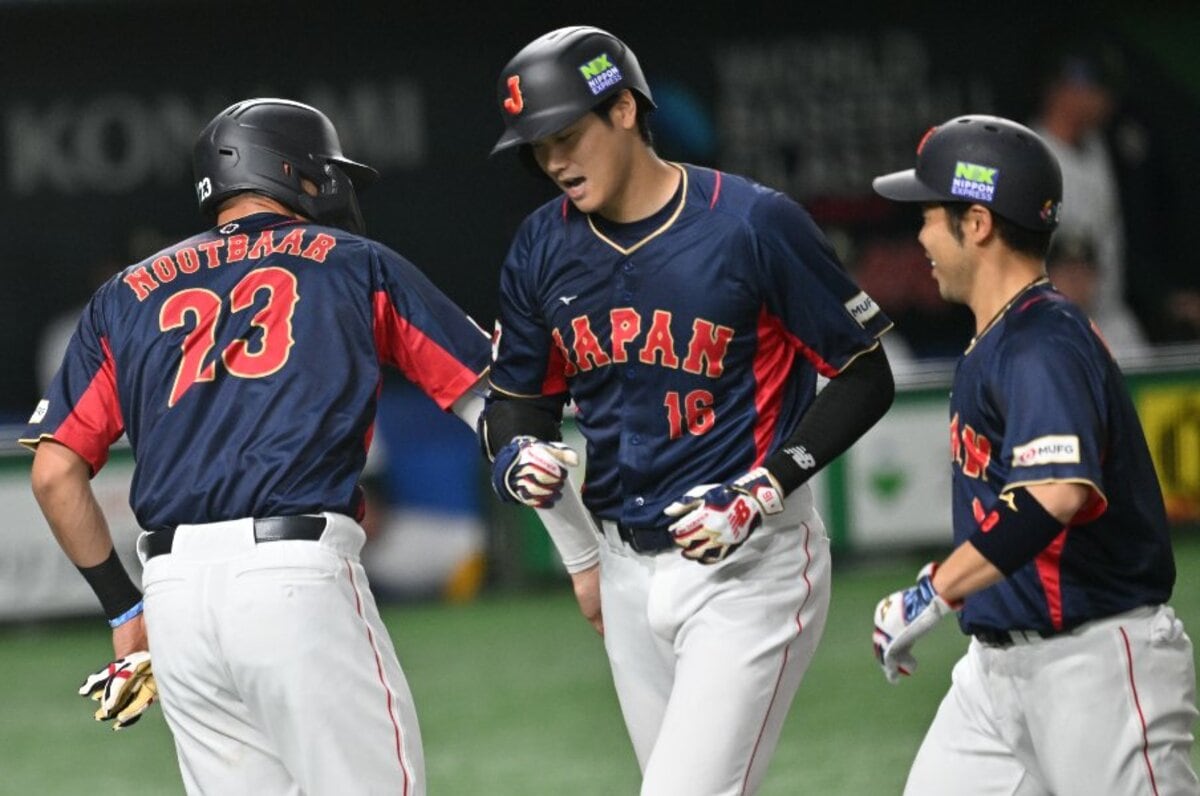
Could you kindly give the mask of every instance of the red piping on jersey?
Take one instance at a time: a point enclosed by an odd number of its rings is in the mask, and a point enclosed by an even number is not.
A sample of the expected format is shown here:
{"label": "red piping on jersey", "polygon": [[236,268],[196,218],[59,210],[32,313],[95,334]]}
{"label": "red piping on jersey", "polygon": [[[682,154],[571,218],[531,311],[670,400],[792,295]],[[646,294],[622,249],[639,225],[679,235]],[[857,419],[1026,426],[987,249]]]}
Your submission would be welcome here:
{"label": "red piping on jersey", "polygon": [[103,360],[87,387],[76,402],[70,413],[51,435],[54,440],[65,445],[84,459],[89,465],[94,476],[108,460],[108,447],[124,433],[124,428],[117,389],[114,358],[106,337],[100,337],[100,343],[103,354]]}
{"label": "red piping on jersey", "polygon": [[714,190],[712,198],[710,201],[709,210],[713,209],[717,203],[722,185],[722,173],[719,171],[714,171],[715,179]]}
{"label": "red piping on jersey", "polygon": [[756,414],[753,430],[755,445],[755,455],[753,467],[758,467],[765,460],[776,432],[781,411],[785,382],[794,362],[794,347],[787,344],[790,338],[796,340],[786,330],[779,319],[768,314],[765,307],[760,311],[757,330],[757,345],[752,364],[755,383],[754,401]]}
{"label": "red piping on jersey", "polygon": [[346,560],[346,566],[352,590],[354,594],[356,611],[366,630],[368,641],[374,656],[378,679],[386,694],[387,712],[393,728],[396,754],[403,778],[403,794],[409,794],[409,773],[404,761],[403,754],[402,731],[396,715],[393,691],[386,679],[376,641],[373,631],[363,612],[362,603],[358,588],[350,561]]}
{"label": "red piping on jersey", "polygon": [[1035,559],[1035,565],[1045,594],[1048,610],[1052,625],[1055,630],[1061,630],[1063,626],[1063,613],[1061,587],[1061,555],[1066,540],[1068,529],[1064,528],[1055,538]]}
{"label": "red piping on jersey", "polygon": [[1046,295],[1037,295],[1032,297],[1017,307],[1015,311],[1017,313],[1023,312],[1032,305],[1048,299]]}
{"label": "red piping on jersey", "polygon": [[565,196],[562,202],[562,208],[561,213],[563,220],[566,220],[568,215],[568,209],[569,205],[568,200]]}
{"label": "red piping on jersey", "polygon": [[[783,658],[770,700],[752,751],[743,781],[740,793],[745,794],[754,761],[769,719],[788,662],[791,643],[784,647]],[[797,631],[792,643],[798,640],[802,634],[804,629],[801,614],[812,592],[812,585],[807,573],[812,561],[809,545],[811,529],[807,522],[801,522],[805,532],[803,547],[806,556],[806,560],[802,576],[807,588],[805,595],[795,615]]]}
{"label": "red piping on jersey", "polygon": [[438,404],[445,411],[474,384],[478,376],[435,341],[399,314],[384,290],[374,293],[373,333],[379,361],[394,366]]}
{"label": "red piping on jersey", "polygon": [[1155,773],[1147,751],[1149,746],[1145,716],[1141,706],[1134,674],[1131,646],[1125,630],[1122,626],[1119,630],[1121,635],[1126,655],[1126,660],[1130,686],[1142,733],[1143,742],[1142,754],[1150,781],[1152,793],[1158,796],[1159,792],[1157,788]]}

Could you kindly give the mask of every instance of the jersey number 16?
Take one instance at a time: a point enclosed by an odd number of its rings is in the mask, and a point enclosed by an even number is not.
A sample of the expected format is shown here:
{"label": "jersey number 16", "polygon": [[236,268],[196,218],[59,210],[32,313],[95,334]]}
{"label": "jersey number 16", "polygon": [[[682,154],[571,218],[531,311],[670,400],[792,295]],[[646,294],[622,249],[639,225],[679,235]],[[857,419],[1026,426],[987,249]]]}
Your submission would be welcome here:
{"label": "jersey number 16", "polygon": [[678,391],[667,391],[663,402],[667,410],[670,440],[680,438],[685,430],[693,435],[699,436],[709,431],[715,423],[714,397],[710,391],[697,389],[690,392],[681,399]]}

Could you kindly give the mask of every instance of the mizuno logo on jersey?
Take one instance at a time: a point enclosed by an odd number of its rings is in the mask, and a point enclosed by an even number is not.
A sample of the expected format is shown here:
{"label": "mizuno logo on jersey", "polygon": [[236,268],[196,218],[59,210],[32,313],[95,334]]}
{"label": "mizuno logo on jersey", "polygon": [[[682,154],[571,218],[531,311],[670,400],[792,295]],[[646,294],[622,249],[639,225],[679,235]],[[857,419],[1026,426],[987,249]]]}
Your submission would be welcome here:
{"label": "mizuno logo on jersey", "polygon": [[859,293],[844,303],[845,308],[859,325],[865,327],[868,321],[879,313],[880,309],[870,296],[861,291]]}
{"label": "mizuno logo on jersey", "polygon": [[262,230],[252,243],[249,234],[238,234],[215,238],[155,256],[149,266],[140,265],[123,276],[122,280],[135,294],[138,301],[143,301],[162,284],[172,282],[181,274],[186,275],[195,273],[202,268],[214,269],[228,263],[259,259],[272,254],[284,253],[323,263],[329,253],[337,244],[337,239],[325,232],[312,233],[305,226],[293,227],[277,241],[273,235],[279,230],[270,229]]}
{"label": "mizuno logo on jersey", "polygon": [[680,368],[686,372],[717,378],[723,373],[725,354],[734,335],[734,329],[700,318],[694,319],[691,324],[692,333],[686,347],[678,348],[672,329],[672,312],[655,309],[648,322],[638,310],[628,307],[620,307],[609,310],[610,336],[605,346],[592,328],[592,322],[585,314],[570,320],[571,345],[567,343],[558,327],[551,330],[553,340],[565,360],[563,375],[567,377],[611,364],[633,361],[670,368]]}
{"label": "mizuno logo on jersey", "polygon": [[1079,438],[1074,435],[1047,435],[1013,448],[1012,467],[1025,467],[1057,463],[1072,464],[1080,462],[1080,447]]}
{"label": "mizuno logo on jersey", "polygon": [[568,305],[578,297],[577,293],[576,295],[566,296],[560,296],[559,299],[564,305]]}

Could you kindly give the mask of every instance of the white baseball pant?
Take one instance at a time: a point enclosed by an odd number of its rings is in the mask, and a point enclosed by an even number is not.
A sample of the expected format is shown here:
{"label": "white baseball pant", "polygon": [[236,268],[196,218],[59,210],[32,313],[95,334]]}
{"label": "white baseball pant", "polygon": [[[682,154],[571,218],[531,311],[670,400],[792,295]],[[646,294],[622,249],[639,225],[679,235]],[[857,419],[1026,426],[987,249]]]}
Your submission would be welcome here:
{"label": "white baseball pant", "polygon": [[1082,625],[1069,633],[1044,639],[1034,634],[1017,634],[1013,646],[997,647],[972,639],[966,654],[953,668],[951,689],[941,704],[910,771],[905,793],[914,796],[1051,796],[1095,796],[1099,794],[1153,794],[1157,796],[1198,796],[1200,787],[1190,765],[1191,727],[1197,716],[1193,651],[1191,642],[1170,606],[1147,607]]}
{"label": "white baseball pant", "polygon": [[319,541],[254,541],[252,519],[177,527],[171,552],[146,560],[144,534],[138,549],[144,565],[145,614],[154,670],[166,719],[174,737],[183,781],[188,794],[396,794],[421,796],[426,792],[423,753],[412,696],[370,591],[358,555],[366,535],[350,517],[326,513],[327,526]]}
{"label": "white baseball pant", "polygon": [[768,518],[744,545],[718,564],[705,565],[683,558],[676,549],[648,555],[637,553],[619,539],[614,523],[605,520],[601,550],[601,595],[606,647],[621,708],[643,775],[642,796],[735,796],[754,793],[761,784],[792,701],[822,635],[830,601],[830,557],[824,525],[812,506],[811,492],[806,485],[788,498],[784,513]]}

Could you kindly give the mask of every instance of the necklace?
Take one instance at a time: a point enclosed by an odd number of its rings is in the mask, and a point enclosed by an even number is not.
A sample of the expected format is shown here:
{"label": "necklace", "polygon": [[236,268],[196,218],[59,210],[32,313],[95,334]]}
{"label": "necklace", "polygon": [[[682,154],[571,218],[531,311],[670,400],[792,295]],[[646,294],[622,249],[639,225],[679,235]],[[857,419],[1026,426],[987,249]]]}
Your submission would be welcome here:
{"label": "necklace", "polygon": [[1043,282],[1048,282],[1048,277],[1044,275],[1039,275],[1015,293],[1013,297],[992,317],[982,330],[972,337],[968,346],[964,352],[964,356],[971,351],[976,344],[987,332],[991,330],[1024,293],[1033,287]]}

